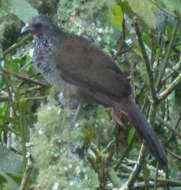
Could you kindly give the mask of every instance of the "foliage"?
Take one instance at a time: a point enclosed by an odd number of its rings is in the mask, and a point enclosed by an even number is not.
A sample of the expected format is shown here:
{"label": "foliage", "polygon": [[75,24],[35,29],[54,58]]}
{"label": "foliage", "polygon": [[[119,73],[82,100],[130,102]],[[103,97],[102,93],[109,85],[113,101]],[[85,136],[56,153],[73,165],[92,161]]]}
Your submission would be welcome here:
{"label": "foliage", "polygon": [[[35,165],[40,169],[37,179],[37,183],[34,189],[51,189],[51,187],[58,189],[95,189],[98,185],[98,180],[94,171],[90,166],[89,168],[87,161],[82,160],[77,156],[70,151],[78,147],[80,148],[83,144],[83,136],[81,127],[76,127],[71,129],[70,122],[71,117],[70,110],[61,110],[59,106],[55,106],[52,102],[48,104],[44,105],[43,104],[37,113],[37,117],[36,130],[33,131],[32,136],[32,141],[34,146],[33,151],[33,155],[36,159]],[[42,155],[43,155],[46,159],[42,159]]]}
{"label": "foliage", "polygon": [[13,190],[17,190],[18,188],[18,186],[17,181],[11,176],[16,176],[21,175],[21,171],[22,165],[21,167],[22,161],[22,157],[19,155],[13,152],[8,150],[7,148],[0,146],[0,161],[1,163],[0,168],[1,182],[3,185],[4,186],[5,179],[7,183],[8,182],[9,187]]}
{"label": "foliage", "polygon": [[[1,142],[0,151],[0,186],[2,190],[17,189],[54,190],[65,189],[137,189],[165,188],[166,184],[175,189],[181,189],[180,177],[181,131],[180,133],[181,110],[180,98],[181,80],[180,72],[181,68],[180,46],[181,42],[180,33],[180,0],[167,1],[141,0],[102,0],[77,0],[73,1],[59,0],[57,12],[53,18],[64,30],[88,37],[94,40],[97,45],[112,56],[130,77],[135,99],[146,114],[152,125],[167,149],[168,159],[169,180],[167,180],[165,171],[161,170],[157,171],[157,164],[150,155],[146,154],[144,146],[140,149],[140,139],[129,125],[123,116],[122,124],[117,125],[111,111],[107,108],[85,105],[76,121],[74,119],[76,110],[60,107],[57,102],[57,95],[34,70],[31,63],[31,54],[32,48],[31,37],[20,37],[12,47],[7,44],[6,49],[2,52],[0,66],[0,138]],[[17,0],[5,1],[1,0],[0,5],[0,19],[12,12],[23,21],[27,21],[31,17],[37,14],[37,10],[24,0]]]}

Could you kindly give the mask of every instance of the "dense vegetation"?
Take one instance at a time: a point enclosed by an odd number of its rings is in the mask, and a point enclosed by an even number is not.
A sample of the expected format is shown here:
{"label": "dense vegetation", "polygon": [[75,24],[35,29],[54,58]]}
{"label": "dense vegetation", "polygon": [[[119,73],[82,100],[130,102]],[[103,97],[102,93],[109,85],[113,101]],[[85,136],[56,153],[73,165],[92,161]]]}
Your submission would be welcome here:
{"label": "dense vegetation", "polygon": [[[181,189],[181,56],[180,52],[181,48],[181,0],[175,0],[113,0],[42,0],[38,1],[30,0],[0,0],[0,143],[0,190],[25,190],[29,189],[36,190],[76,190],[112,189],[116,190],[131,189]],[[31,36],[20,36],[20,30],[24,22],[33,16],[39,13],[48,14],[54,19],[56,23],[66,31],[89,37],[101,48],[112,56],[120,66],[129,76],[136,101],[141,107],[166,149],[168,161],[168,169],[164,170],[160,169],[158,164],[147,150],[141,139],[123,116],[122,124],[116,124],[111,110],[98,106],[85,105],[75,122],[75,110],[60,107],[58,100],[58,93],[46,83],[40,74],[35,71],[31,63],[32,49],[33,45]]]}

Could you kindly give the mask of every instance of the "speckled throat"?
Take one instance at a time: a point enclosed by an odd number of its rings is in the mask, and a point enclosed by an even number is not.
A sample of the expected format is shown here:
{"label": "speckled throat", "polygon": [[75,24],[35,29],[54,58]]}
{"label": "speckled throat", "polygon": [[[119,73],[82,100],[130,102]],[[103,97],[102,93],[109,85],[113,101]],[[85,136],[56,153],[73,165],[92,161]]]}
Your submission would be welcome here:
{"label": "speckled throat", "polygon": [[48,39],[44,37],[40,37],[40,38],[35,39],[35,46],[33,54],[33,65],[34,65],[36,70],[41,73],[48,82],[54,86],[59,89],[61,85],[62,81],[62,80],[59,73],[57,73],[56,63],[55,65],[53,62],[53,43],[53,39]]}

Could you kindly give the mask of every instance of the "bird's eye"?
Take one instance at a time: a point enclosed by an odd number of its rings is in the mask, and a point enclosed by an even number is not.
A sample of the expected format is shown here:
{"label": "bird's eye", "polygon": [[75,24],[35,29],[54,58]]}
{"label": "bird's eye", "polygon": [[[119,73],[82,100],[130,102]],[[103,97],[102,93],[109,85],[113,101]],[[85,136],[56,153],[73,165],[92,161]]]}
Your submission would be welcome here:
{"label": "bird's eye", "polygon": [[36,23],[35,22],[34,27],[38,29],[42,27],[42,24],[40,23]]}

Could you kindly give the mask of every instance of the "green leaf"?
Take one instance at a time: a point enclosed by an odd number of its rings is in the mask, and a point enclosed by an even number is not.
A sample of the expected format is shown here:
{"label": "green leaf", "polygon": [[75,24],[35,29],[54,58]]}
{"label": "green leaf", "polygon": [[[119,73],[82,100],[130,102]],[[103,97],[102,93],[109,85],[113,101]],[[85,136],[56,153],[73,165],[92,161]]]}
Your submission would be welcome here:
{"label": "green leaf", "polygon": [[20,156],[14,152],[13,152],[2,146],[0,146],[0,176],[2,176],[7,182],[7,183],[11,190],[18,190],[18,185],[9,174],[13,175],[14,176],[20,176],[22,167],[22,160],[21,156]]}
{"label": "green leaf", "polygon": [[109,15],[109,20],[110,20],[112,25],[118,30],[120,31],[122,30],[123,16],[123,12],[121,6],[117,4],[114,4],[111,9]]}
{"label": "green leaf", "polygon": [[0,175],[3,176],[3,177],[7,182],[8,185],[11,190],[18,190],[19,188],[18,184],[9,176],[5,173],[4,172],[0,172]]}
{"label": "green leaf", "polygon": [[181,1],[179,0],[157,0],[157,1],[155,0],[155,2],[159,7],[164,8],[167,10],[173,12],[171,13],[177,12],[180,16],[181,14]]}
{"label": "green leaf", "polygon": [[133,141],[135,133],[135,128],[131,128],[129,131],[128,138],[128,145],[131,145]]}
{"label": "green leaf", "polygon": [[157,25],[158,13],[159,12],[158,9],[155,4],[154,4],[149,0],[128,0],[129,5],[134,13],[142,19],[147,26],[153,29],[155,29]]}
{"label": "green leaf", "polygon": [[6,0],[0,0],[0,17],[2,17],[8,14],[8,1]]}
{"label": "green leaf", "polygon": [[10,12],[14,14],[19,17],[19,18],[25,22],[26,22],[32,17],[36,15],[38,15],[38,11],[34,8],[27,2],[24,0],[11,0],[9,5],[10,7]]}
{"label": "green leaf", "polygon": [[12,174],[16,176],[21,174],[22,162],[22,157],[17,154],[16,153],[11,151],[4,147],[0,146],[0,170],[1,174],[3,172],[7,174]]}

